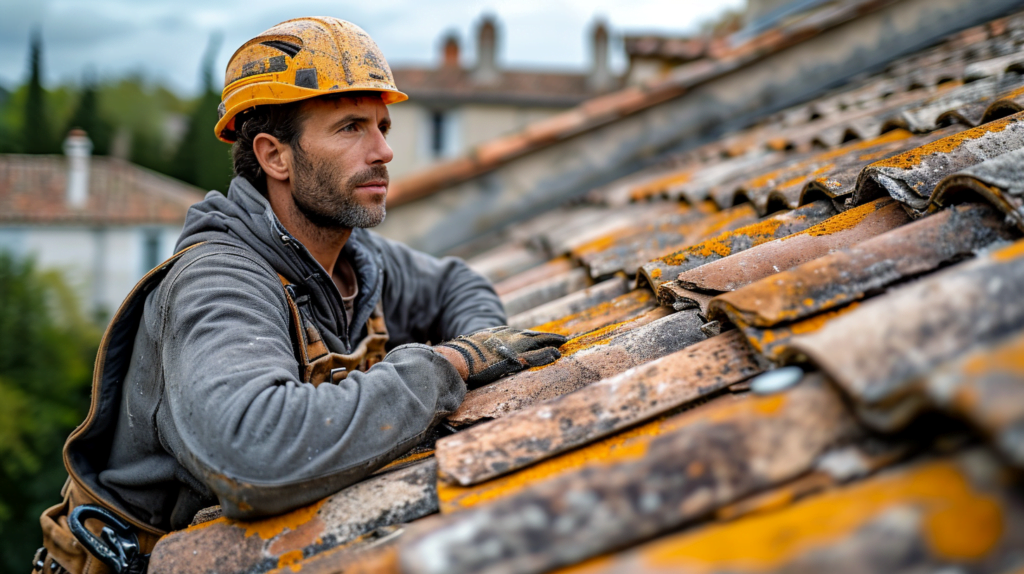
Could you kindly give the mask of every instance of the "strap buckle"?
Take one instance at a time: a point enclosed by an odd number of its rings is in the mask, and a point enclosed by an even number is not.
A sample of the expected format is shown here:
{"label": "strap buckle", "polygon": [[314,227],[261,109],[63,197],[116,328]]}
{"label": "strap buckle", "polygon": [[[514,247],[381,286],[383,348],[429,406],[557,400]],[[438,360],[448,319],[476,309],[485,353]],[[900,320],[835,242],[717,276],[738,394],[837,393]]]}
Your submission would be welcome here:
{"label": "strap buckle", "polygon": [[[137,533],[132,526],[105,508],[95,505],[87,504],[75,507],[68,516],[68,524],[72,533],[87,551],[113,570],[114,574],[143,574],[148,566],[149,554],[142,554]],[[101,533],[102,540],[86,529],[84,522],[89,519],[95,519],[104,524]]]}

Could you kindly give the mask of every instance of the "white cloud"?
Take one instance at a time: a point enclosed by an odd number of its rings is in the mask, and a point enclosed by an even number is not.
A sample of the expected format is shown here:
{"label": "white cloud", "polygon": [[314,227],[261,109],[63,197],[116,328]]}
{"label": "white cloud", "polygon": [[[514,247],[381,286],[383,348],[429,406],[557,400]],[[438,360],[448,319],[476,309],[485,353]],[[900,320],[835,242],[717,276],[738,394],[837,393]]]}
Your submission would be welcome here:
{"label": "white cloud", "polygon": [[[330,0],[296,0],[287,3],[265,0],[225,0],[217,3],[206,0],[147,1],[131,0],[0,0],[0,83],[10,86],[23,80],[26,73],[29,31],[40,25],[44,39],[44,70],[48,84],[79,80],[84,70],[91,67],[103,76],[117,76],[140,70],[182,92],[191,93],[199,88],[199,64],[210,35],[219,32],[224,36],[216,66],[222,71],[234,49],[250,37],[282,20],[303,15],[333,15],[355,22],[371,33],[391,63],[426,64],[437,60],[439,38],[447,31],[456,31],[463,44],[466,63],[473,61],[476,25],[483,14],[494,14],[499,20],[500,57],[508,66],[580,69],[589,61],[589,31],[597,17],[606,20],[614,35],[629,32],[687,33],[703,20],[726,8],[742,5],[743,0],[712,2],[693,0],[519,0],[512,2],[493,0],[435,0],[427,3],[410,0],[386,0],[372,3]],[[621,53],[613,55],[613,65],[623,66]]]}

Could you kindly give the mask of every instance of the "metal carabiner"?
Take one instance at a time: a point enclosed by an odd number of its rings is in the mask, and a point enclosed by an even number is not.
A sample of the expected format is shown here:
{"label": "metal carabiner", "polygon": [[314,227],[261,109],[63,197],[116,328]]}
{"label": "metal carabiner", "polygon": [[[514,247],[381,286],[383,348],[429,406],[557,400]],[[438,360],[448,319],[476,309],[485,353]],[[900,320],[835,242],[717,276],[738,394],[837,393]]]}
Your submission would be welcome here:
{"label": "metal carabiner", "polygon": [[[149,555],[141,553],[138,537],[133,527],[106,509],[96,505],[87,504],[74,508],[69,515],[68,522],[71,532],[87,551],[113,570],[114,574],[144,574],[148,566]],[[84,522],[89,519],[95,519],[104,524],[101,533],[102,540],[86,529]]]}

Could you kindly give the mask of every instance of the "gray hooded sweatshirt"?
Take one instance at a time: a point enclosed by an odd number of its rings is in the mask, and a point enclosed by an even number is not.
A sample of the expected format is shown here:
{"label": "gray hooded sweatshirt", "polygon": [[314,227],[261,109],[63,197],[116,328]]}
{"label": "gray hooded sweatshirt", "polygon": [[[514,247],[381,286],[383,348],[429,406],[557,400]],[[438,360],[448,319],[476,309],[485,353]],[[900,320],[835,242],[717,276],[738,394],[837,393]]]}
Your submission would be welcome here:
{"label": "gray hooded sweatshirt", "polygon": [[[330,276],[276,218],[267,200],[244,178],[234,178],[226,197],[214,191],[190,209],[176,250],[206,242],[184,254],[146,300],[120,402],[109,462],[98,476],[99,483],[139,520],[164,530],[184,527],[199,509],[220,502],[229,518],[250,518],[283,512],[314,501],[358,481],[416,445],[433,425],[459,406],[467,388],[451,364],[427,345],[506,322],[501,302],[487,281],[456,258],[437,259],[359,228],[354,230],[342,253],[355,269],[359,287],[351,325],[347,325],[341,297]],[[302,384],[293,347],[288,306],[278,273],[308,292],[313,317],[330,351],[348,354],[365,334],[365,325],[377,302],[381,300],[390,337],[388,357],[367,372],[353,372],[339,384]]]}

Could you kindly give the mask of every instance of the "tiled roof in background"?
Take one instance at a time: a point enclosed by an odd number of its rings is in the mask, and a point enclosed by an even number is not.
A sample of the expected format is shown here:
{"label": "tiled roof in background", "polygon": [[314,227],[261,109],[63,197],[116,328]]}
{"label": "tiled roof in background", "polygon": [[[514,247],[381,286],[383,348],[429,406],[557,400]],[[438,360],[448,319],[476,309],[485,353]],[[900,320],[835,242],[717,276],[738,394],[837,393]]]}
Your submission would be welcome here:
{"label": "tiled roof in background", "polygon": [[698,59],[706,55],[708,47],[709,39],[705,37],[683,38],[652,35],[628,35],[623,38],[624,46],[627,56],[632,57],[651,57],[669,61],[687,62]]}
{"label": "tiled roof in background", "polygon": [[828,2],[810,17],[801,19],[733,44],[722,40],[711,43],[704,57],[677,68],[666,76],[589,100],[581,106],[530,126],[527,130],[488,142],[480,146],[467,156],[446,162],[396,182],[392,187],[388,202],[396,206],[426,196],[442,187],[487,171],[511,159],[544,147],[556,141],[572,137],[604,124],[676,97],[697,85],[750,64],[766,54],[773,53],[827,31],[845,22],[889,4],[896,0],[854,0]]}
{"label": "tiled roof in background", "polygon": [[82,208],[70,206],[66,198],[68,159],[62,156],[40,156],[5,154],[0,156],[0,223],[63,224],[67,223],[118,224],[158,223],[181,224],[189,207],[203,198],[204,192],[198,188],[115,158],[95,157],[90,160],[88,199]]}
{"label": "tiled roof in background", "polygon": [[574,106],[593,96],[593,90],[587,85],[588,75],[584,73],[499,70],[494,81],[486,83],[474,82],[472,70],[462,68],[442,67],[437,69],[417,68],[394,68],[393,73],[396,84],[418,101],[436,103],[451,103],[463,101],[471,101],[477,103],[514,103],[522,105]]}
{"label": "tiled roof in background", "polygon": [[510,323],[569,335],[561,360],[473,389],[437,439],[378,474],[311,507],[251,524],[217,519],[168,536],[155,549],[150,572],[403,572],[407,573],[674,572],[1020,572],[1024,564],[1024,305],[1024,75],[1024,12],[973,28],[809,102],[767,117],[757,125],[672,157],[508,230],[505,244],[470,258],[470,264],[492,279],[511,312]]}

